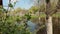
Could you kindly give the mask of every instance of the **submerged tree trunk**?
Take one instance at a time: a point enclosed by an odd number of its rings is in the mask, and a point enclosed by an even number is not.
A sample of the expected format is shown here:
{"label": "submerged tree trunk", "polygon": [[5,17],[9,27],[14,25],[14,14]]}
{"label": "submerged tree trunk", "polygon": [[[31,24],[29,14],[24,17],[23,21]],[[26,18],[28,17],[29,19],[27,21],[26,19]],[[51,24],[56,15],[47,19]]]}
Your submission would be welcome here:
{"label": "submerged tree trunk", "polygon": [[53,34],[53,28],[52,25],[53,27],[52,22],[52,17],[50,15],[46,21],[47,33],[48,34]]}
{"label": "submerged tree trunk", "polygon": [[46,29],[47,27],[46,31],[47,29],[47,34],[53,34],[53,30],[52,23],[52,16],[50,16],[50,10],[49,10],[51,5],[50,2],[50,0],[46,0],[46,13],[45,11],[46,17]]}

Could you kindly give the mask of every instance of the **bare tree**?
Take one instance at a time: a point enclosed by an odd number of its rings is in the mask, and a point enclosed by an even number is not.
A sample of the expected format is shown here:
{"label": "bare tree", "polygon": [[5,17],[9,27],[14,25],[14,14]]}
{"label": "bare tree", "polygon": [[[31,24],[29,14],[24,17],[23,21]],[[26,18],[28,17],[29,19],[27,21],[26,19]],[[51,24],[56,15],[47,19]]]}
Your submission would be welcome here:
{"label": "bare tree", "polygon": [[45,30],[47,30],[47,34],[53,34],[53,30],[52,23],[52,16],[48,13],[50,13],[50,9],[49,11],[51,5],[50,2],[50,0],[46,0],[46,13],[45,11],[46,17],[46,25],[47,29]]}

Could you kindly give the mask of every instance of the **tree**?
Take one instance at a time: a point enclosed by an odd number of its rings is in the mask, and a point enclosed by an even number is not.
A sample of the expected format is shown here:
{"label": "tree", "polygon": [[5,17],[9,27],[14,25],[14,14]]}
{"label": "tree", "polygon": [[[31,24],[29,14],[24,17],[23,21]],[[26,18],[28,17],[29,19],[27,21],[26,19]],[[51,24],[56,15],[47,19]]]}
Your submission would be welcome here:
{"label": "tree", "polygon": [[[17,16],[16,15],[15,16],[14,15],[13,16],[10,13],[8,14],[8,11],[6,9],[3,8],[0,8],[0,34],[31,34],[31,32],[28,30],[28,28],[25,29],[26,26],[25,26],[25,23],[21,24],[18,23],[18,21],[20,21],[21,20],[21,17],[17,15]],[[12,7],[13,5],[9,4],[9,7]],[[1,9],[3,9],[1,10]],[[11,0],[10,0],[11,1]],[[3,10],[3,11],[2,11]],[[6,12],[7,11],[7,12]]]}
{"label": "tree", "polygon": [[10,14],[8,15],[5,14],[7,13],[0,11],[0,34],[31,34],[31,33],[28,29],[27,27],[25,30],[25,23],[20,24],[17,22],[21,20],[21,17],[17,15],[16,17],[16,15],[14,16],[11,15],[10,17]]}
{"label": "tree", "polygon": [[48,13],[50,13],[50,9],[49,11],[51,5],[50,2],[50,0],[46,0],[46,10],[45,15],[46,13],[46,24],[47,30],[47,34],[53,34],[53,30],[52,23],[52,16]]}
{"label": "tree", "polygon": [[[46,8],[44,8],[46,11],[43,12],[45,13],[46,16],[46,27],[47,27],[47,34],[53,34],[53,28],[52,28],[52,15],[56,12],[55,10],[56,10],[56,6],[53,7],[50,2],[51,0],[45,0],[46,1],[46,6],[45,6]],[[39,8],[39,15],[41,11],[41,9]],[[38,2],[38,3],[40,3]],[[43,8],[43,7],[42,7]]]}
{"label": "tree", "polygon": [[29,12],[34,14],[38,11],[38,7],[34,6],[32,6],[29,10]]}
{"label": "tree", "polygon": [[59,9],[60,9],[60,0],[58,0],[56,8]]}
{"label": "tree", "polygon": [[52,6],[53,2],[51,5],[50,1],[52,0],[46,0],[46,13],[45,11],[46,17],[46,24],[47,30],[47,34],[53,34],[53,28],[52,23],[53,25],[52,20],[52,15],[56,13],[57,11],[57,9],[59,5],[59,2],[56,8],[56,4],[55,6]]}
{"label": "tree", "polygon": [[[50,34],[53,34],[52,29],[52,18],[51,18],[51,21],[50,23],[48,22],[50,21],[50,20],[48,21],[49,17],[49,16],[52,17],[52,16],[53,14],[57,12],[60,8],[60,0],[58,0],[58,2],[56,6],[55,5],[55,9],[52,8],[51,12],[50,10],[48,10],[50,7],[50,3],[48,1],[46,7],[47,7],[46,10],[47,8],[46,13],[47,17],[46,15],[47,19],[48,17],[47,22],[48,24],[49,23],[49,24],[51,23],[51,25],[50,25],[51,27],[51,31],[50,29],[51,33]],[[48,29],[49,31],[49,26]],[[47,33],[48,34],[49,34],[49,32]],[[48,25],[47,23],[47,27]]]}

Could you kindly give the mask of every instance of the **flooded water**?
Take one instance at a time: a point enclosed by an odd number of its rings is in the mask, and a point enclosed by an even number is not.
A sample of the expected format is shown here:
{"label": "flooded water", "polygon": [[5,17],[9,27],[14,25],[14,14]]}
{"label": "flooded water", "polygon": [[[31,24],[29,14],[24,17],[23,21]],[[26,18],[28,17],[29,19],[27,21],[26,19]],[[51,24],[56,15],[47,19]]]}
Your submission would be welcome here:
{"label": "flooded water", "polygon": [[34,23],[30,21],[27,22],[28,27],[30,30],[32,32],[36,30],[37,24]]}

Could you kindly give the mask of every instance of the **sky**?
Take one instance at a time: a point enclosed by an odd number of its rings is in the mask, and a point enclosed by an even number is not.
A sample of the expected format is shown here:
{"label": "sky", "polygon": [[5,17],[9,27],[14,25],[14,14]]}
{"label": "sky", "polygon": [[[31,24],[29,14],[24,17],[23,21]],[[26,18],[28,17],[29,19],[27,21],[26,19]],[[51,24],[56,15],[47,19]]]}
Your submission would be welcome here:
{"label": "sky", "polygon": [[[19,8],[25,9],[29,9],[32,5],[33,7],[33,2],[30,0],[20,0],[16,3],[15,8],[21,7]],[[6,9],[7,7],[5,6],[8,6],[9,0],[3,0],[3,7],[4,5]]]}

